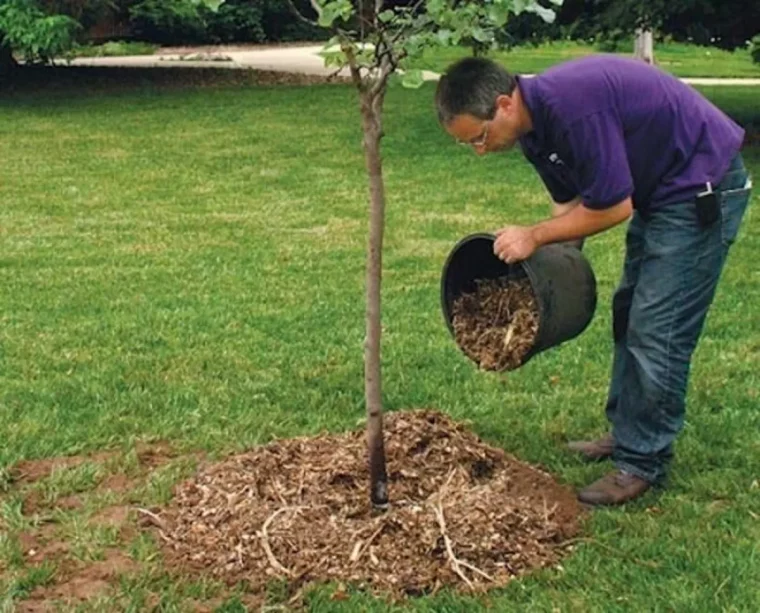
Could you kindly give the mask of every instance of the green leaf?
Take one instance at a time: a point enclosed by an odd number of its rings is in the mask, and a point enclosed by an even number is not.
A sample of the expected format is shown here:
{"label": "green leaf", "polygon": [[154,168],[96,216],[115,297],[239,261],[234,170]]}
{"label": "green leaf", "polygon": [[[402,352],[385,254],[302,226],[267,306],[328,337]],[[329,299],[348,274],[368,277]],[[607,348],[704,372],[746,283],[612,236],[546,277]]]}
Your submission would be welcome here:
{"label": "green leaf", "polygon": [[338,13],[340,18],[345,21],[348,21],[354,13],[355,11],[351,0],[340,0],[336,1]]}
{"label": "green leaf", "polygon": [[347,64],[347,60],[344,54],[340,52],[332,52],[324,55],[324,63],[325,67],[330,67],[334,66],[336,67],[343,66]]}
{"label": "green leaf", "polygon": [[326,28],[331,28],[338,16],[332,7],[325,6],[319,15],[317,22],[319,26]]}
{"label": "green leaf", "polygon": [[216,12],[222,4],[224,4],[225,0],[195,0],[195,4],[199,5],[203,5],[209,9],[213,12]]}
{"label": "green leaf", "polygon": [[350,0],[331,0],[321,3],[321,10],[317,22],[322,27],[330,29],[338,18],[346,22],[354,14],[354,8]]}
{"label": "green leaf", "polygon": [[342,40],[340,35],[336,35],[334,36],[333,36],[325,43],[324,48],[327,49],[334,46],[340,46]]}
{"label": "green leaf", "polygon": [[439,42],[444,45],[448,45],[450,43],[452,36],[452,32],[446,29],[442,29],[437,32],[436,36],[437,36]]}
{"label": "green leaf", "polygon": [[485,29],[481,27],[475,27],[472,31],[472,37],[479,42],[484,43],[490,42],[493,38],[493,32]]}
{"label": "green leaf", "polygon": [[487,15],[489,19],[493,24],[495,26],[499,28],[504,26],[507,22],[509,13],[509,7],[502,3],[498,4],[494,4],[488,7]]}
{"label": "green leaf", "polygon": [[385,23],[389,23],[395,16],[395,12],[389,9],[387,9],[382,11],[378,14],[378,18],[380,22]]}
{"label": "green leaf", "polygon": [[407,88],[414,89],[421,87],[424,81],[422,70],[418,69],[413,69],[404,73],[402,77],[402,85]]}
{"label": "green leaf", "polygon": [[564,1],[565,0],[550,0],[548,1],[556,6],[562,6]]}
{"label": "green leaf", "polygon": [[532,0],[513,0],[512,5],[512,10],[517,16],[528,8],[527,7],[531,4]]}
{"label": "green leaf", "polygon": [[426,9],[427,13],[436,18],[440,19],[444,11],[448,8],[446,5],[445,0],[428,0],[426,4]]}

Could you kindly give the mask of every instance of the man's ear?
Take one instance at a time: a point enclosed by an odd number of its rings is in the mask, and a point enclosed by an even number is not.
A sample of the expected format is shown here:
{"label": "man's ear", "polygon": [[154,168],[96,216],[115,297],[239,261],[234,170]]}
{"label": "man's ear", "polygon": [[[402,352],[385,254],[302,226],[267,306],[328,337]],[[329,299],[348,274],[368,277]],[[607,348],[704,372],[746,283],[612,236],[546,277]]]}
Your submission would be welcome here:
{"label": "man's ear", "polygon": [[506,112],[513,110],[514,106],[514,99],[511,95],[502,94],[496,97],[496,105],[497,109],[501,109]]}

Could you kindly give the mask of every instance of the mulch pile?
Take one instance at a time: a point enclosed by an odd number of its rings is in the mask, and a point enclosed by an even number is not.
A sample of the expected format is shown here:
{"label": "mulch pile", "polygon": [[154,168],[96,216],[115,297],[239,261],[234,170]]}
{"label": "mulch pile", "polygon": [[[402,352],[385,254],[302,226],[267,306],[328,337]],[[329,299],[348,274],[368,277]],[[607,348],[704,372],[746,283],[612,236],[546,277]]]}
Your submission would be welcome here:
{"label": "mulch pile", "polygon": [[475,292],[463,294],[456,299],[452,307],[452,322],[456,342],[465,354],[484,370],[495,371],[512,370],[519,367],[534,344],[539,325],[538,307],[529,279],[504,279],[477,281]]}
{"label": "mulch pile", "polygon": [[332,581],[396,598],[431,593],[448,584],[475,591],[500,586],[530,570],[555,564],[565,549],[562,543],[577,532],[580,508],[571,489],[558,485],[552,477],[480,441],[465,427],[434,411],[397,412],[386,416],[385,439],[391,508],[384,513],[373,512],[369,502],[365,431],[277,441],[202,469],[192,478],[176,486],[172,502],[152,517],[169,568],[200,572],[231,584],[246,581],[251,592],[263,591],[273,578],[285,579],[295,595],[305,584]]}

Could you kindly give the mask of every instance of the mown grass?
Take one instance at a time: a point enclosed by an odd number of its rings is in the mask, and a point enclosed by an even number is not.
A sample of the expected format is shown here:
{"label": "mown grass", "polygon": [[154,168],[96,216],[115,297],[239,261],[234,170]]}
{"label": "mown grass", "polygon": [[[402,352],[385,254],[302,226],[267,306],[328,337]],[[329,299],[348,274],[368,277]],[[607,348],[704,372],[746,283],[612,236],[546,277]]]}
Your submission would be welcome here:
{"label": "mown grass", "polygon": [[[655,62],[663,69],[681,77],[760,77],[760,64],[753,63],[748,49],[744,48],[728,51],[713,47],[706,47],[684,43],[655,43]],[[536,46],[520,46],[507,51],[494,52],[488,56],[501,62],[513,72],[525,74],[538,73],[560,62],[592,54],[602,52],[598,46],[568,41],[553,41]],[[471,50],[463,47],[447,47],[427,52],[416,65],[421,68],[441,72],[452,62],[459,58],[471,55]],[[622,55],[631,56],[633,47],[632,43],[628,45],[621,45],[616,52]]]}
{"label": "mown grass", "polygon": [[[219,455],[282,437],[353,428],[363,417],[364,256],[367,220],[367,193],[355,96],[349,86],[159,90],[152,88],[94,96],[85,89],[46,95],[17,95],[0,100],[0,232],[0,437],[0,468],[19,460],[132,446],[138,440],[166,439],[180,449],[205,449]],[[548,212],[547,199],[536,175],[517,152],[480,159],[453,143],[437,126],[432,106],[432,83],[415,92],[394,88],[388,96],[384,156],[388,202],[383,295],[384,402],[387,410],[433,407],[465,421],[490,442],[546,469],[577,488],[607,471],[607,465],[587,466],[562,450],[564,439],[601,432],[611,350],[609,304],[623,258],[622,228],[588,240],[586,250],[599,280],[599,309],[589,329],[575,341],[536,357],[521,370],[505,375],[479,373],[458,351],[444,326],[439,305],[439,276],[446,254],[460,237],[507,223],[536,221]],[[405,605],[415,611],[514,610],[547,611],[756,611],[760,606],[760,503],[758,417],[760,334],[755,313],[760,293],[755,260],[760,244],[756,194],[725,273],[693,364],[687,421],[668,488],[624,509],[594,511],[585,529],[590,537],[557,569],[543,571],[488,596],[460,596],[446,592]],[[143,575],[122,582],[115,597],[90,605],[92,610],[182,610],[184,599],[218,592],[218,586],[178,583],[163,575],[153,546],[141,536],[127,550],[147,567]],[[29,587],[50,581],[50,569],[27,566],[10,540],[0,546],[6,602],[24,597]],[[324,588],[307,596],[312,611],[401,610],[361,594],[339,603]],[[716,88],[705,91],[732,115],[751,118],[760,89]],[[141,505],[165,502],[171,483],[192,469],[181,462],[158,472],[137,495]],[[102,475],[90,465],[52,477],[42,491],[77,492],[96,483]],[[113,542],[113,534],[80,532],[76,554],[89,559]],[[13,498],[4,500],[3,529],[18,533],[26,521]],[[744,155],[756,178],[760,173],[760,148],[750,146]],[[218,610],[245,610],[232,594]]]}

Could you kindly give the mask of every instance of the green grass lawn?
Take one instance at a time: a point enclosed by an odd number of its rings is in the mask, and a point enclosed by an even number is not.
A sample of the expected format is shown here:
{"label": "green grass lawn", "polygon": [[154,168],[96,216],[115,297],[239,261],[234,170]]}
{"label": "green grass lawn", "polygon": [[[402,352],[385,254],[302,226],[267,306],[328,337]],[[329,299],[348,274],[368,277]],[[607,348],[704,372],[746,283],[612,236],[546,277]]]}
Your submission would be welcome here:
{"label": "green grass lawn", "polygon": [[[155,88],[111,94],[76,91],[0,98],[0,234],[0,468],[24,459],[129,448],[137,441],[166,440],[180,450],[206,450],[218,456],[278,438],[354,428],[363,415],[364,258],[367,220],[367,193],[355,96],[346,85],[158,92]],[[439,307],[439,277],[445,256],[460,236],[509,223],[536,221],[549,211],[539,179],[518,153],[481,158],[454,144],[435,123],[431,83],[416,92],[395,88],[388,95],[384,159],[388,202],[383,295],[384,400],[387,410],[434,408],[466,421],[488,441],[548,470],[570,486],[581,487],[607,471],[608,465],[585,465],[561,449],[565,439],[601,432],[611,350],[609,305],[623,259],[623,228],[588,240],[586,250],[598,276],[599,306],[593,323],[579,339],[533,358],[524,368],[506,375],[481,374],[460,354],[445,328]],[[760,223],[757,193],[725,272],[694,361],[687,421],[668,488],[624,509],[594,511],[584,529],[589,537],[558,569],[543,571],[487,596],[468,597],[445,593],[407,603],[415,611],[754,611],[760,610],[760,412],[760,334],[758,330]],[[203,582],[174,582],[161,572],[152,543],[136,536],[128,552],[149,569],[88,610],[184,610],[188,598],[201,599],[219,589]],[[15,539],[30,519],[20,514],[20,501],[8,492],[0,503],[0,597],[8,608],[56,570],[26,563]],[[386,611],[390,606],[360,594],[340,603],[319,589],[306,600],[313,611]],[[74,515],[57,518],[79,539],[72,555],[90,559],[113,544],[113,534],[81,531]],[[747,118],[760,95],[760,89],[709,89],[708,93],[730,112]],[[171,484],[193,466],[171,466],[142,494],[143,505],[167,498]],[[78,491],[98,482],[97,469],[87,465],[71,477],[56,476],[45,488]],[[760,147],[752,147],[744,155],[756,178],[760,176]],[[240,611],[239,601],[231,599],[218,610]]]}
{"label": "green grass lawn", "polygon": [[[663,69],[681,77],[751,77],[760,78],[760,64],[753,63],[748,49],[738,49],[732,52],[714,48],[681,43],[655,43],[655,61]],[[540,72],[558,63],[601,51],[591,45],[566,41],[556,41],[543,44],[537,47],[525,46],[493,53],[489,56],[501,62],[513,72],[527,74]],[[441,72],[453,61],[472,54],[468,48],[447,47],[427,52],[416,66],[421,68]],[[617,52],[628,57],[632,54],[632,46],[622,48]]]}

